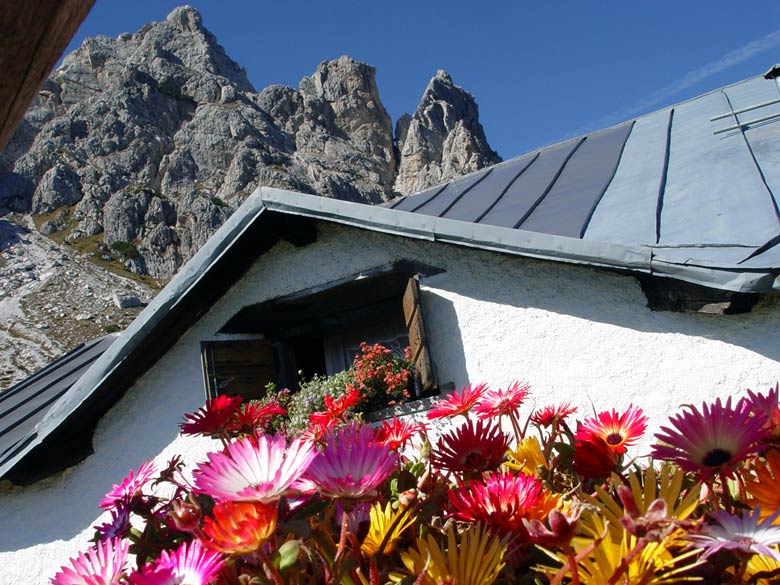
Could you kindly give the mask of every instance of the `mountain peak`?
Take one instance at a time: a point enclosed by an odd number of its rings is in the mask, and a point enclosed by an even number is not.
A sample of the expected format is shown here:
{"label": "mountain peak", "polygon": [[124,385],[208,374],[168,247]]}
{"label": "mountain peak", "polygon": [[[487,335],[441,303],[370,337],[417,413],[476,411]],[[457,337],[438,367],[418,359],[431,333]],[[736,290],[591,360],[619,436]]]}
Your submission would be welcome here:
{"label": "mountain peak", "polygon": [[183,5],[173,9],[166,18],[166,22],[171,24],[179,28],[183,31],[191,32],[202,31],[204,30],[200,13],[197,9],[189,5]]}
{"label": "mountain peak", "polygon": [[479,120],[478,106],[473,96],[454,83],[446,71],[440,69],[427,85],[414,115],[405,127],[404,136],[396,135],[396,146],[400,161],[397,179],[394,186],[396,191],[406,194],[417,192],[465,173],[469,173],[501,161],[499,155],[490,148]]}

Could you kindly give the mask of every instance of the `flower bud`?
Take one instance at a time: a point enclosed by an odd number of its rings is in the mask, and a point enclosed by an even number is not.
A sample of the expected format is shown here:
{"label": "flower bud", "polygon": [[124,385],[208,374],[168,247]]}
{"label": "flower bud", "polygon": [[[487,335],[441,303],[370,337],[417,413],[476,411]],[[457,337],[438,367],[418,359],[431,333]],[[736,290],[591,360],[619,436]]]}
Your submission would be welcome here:
{"label": "flower bud", "polygon": [[201,514],[201,510],[199,505],[192,499],[188,502],[177,500],[172,501],[172,509],[168,511],[168,515],[177,529],[186,532],[193,532],[199,525]]}

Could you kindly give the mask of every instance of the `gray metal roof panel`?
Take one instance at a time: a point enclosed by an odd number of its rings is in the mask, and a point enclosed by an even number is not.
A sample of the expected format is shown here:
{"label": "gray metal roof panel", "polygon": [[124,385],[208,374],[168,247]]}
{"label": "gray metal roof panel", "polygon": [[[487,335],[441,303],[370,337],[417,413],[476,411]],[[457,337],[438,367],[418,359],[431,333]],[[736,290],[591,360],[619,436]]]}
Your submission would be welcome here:
{"label": "gray metal roof panel", "polygon": [[567,163],[553,186],[544,198],[519,227],[524,230],[580,238],[594,210],[612,179],[620,161],[624,146],[632,128],[632,124],[624,124],[592,135],[577,149]]}
{"label": "gray metal roof panel", "polygon": [[53,362],[35,374],[4,391],[0,396],[0,464],[20,445],[36,435],[36,426],[45,416],[51,405],[67,392],[73,384],[114,341],[115,336],[106,336],[78,347]]}
{"label": "gray metal roof panel", "polygon": [[584,235],[584,239],[629,243],[655,243],[656,231],[656,211],[665,157],[667,128],[669,120],[669,110],[663,110],[637,120],[625,146],[622,158],[613,179],[595,210]]}
{"label": "gray metal roof panel", "polygon": [[760,245],[777,232],[778,226],[773,207],[743,139],[737,134],[725,136],[713,134],[717,127],[709,119],[728,110],[727,104],[721,92],[715,92],[676,107],[672,129],[668,175],[661,216],[660,243],[708,243]]}
{"label": "gray metal roof panel", "polygon": [[539,155],[525,172],[516,179],[502,197],[485,216],[480,219],[478,223],[503,227],[513,228],[529,214],[552,186],[566,162],[580,144],[582,139],[568,141],[539,151]]}
{"label": "gray metal roof panel", "polygon": [[[441,190],[422,204],[410,210],[419,213],[438,217],[446,214],[448,210],[492,173],[493,169],[489,168],[465,176],[454,180],[448,183],[445,189]],[[417,197],[408,199],[417,199]]]}
{"label": "gray metal roof panel", "polygon": [[488,213],[494,204],[498,202],[505,190],[521,175],[531,162],[535,159],[536,155],[532,154],[493,166],[491,173],[485,177],[469,191],[468,196],[460,198],[447,212],[444,217],[457,220],[475,222]]}

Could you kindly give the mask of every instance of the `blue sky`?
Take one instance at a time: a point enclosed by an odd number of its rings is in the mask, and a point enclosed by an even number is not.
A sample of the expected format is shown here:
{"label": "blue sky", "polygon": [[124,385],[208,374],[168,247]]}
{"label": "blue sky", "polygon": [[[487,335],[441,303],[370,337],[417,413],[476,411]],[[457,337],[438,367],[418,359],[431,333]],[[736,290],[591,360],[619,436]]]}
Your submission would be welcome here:
{"label": "blue sky", "polygon": [[[615,1],[484,2],[438,1],[328,1],[270,2],[255,0],[190,0],[231,57],[245,67],[257,90],[272,83],[295,86],[322,61],[346,54],[375,66],[382,101],[395,122],[404,111],[413,112],[427,83],[439,68],[449,71],[456,83],[475,95],[489,142],[505,159],[589,131],[598,129],[763,72],[780,59],[780,1],[754,0],[743,3],[693,0]],[[98,0],[72,42],[73,49],[87,36],[134,32],[147,22],[163,20],[172,8],[183,3],[166,0]]]}

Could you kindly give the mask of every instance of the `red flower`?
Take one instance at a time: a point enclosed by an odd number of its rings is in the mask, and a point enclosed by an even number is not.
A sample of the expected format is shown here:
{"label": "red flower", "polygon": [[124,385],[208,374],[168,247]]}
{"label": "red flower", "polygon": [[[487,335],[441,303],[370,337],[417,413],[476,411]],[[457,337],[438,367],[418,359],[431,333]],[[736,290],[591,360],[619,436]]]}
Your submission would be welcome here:
{"label": "red flower", "polygon": [[195,435],[199,434],[208,435],[216,434],[224,430],[225,426],[232,416],[237,412],[242,400],[241,396],[235,396],[221,395],[210,400],[200,409],[196,413],[184,414],[184,420],[180,425],[182,435]]}
{"label": "red flower", "polygon": [[531,420],[534,424],[545,427],[551,427],[577,411],[576,407],[572,407],[567,401],[558,405],[551,405],[535,411],[531,417]]}
{"label": "red flower", "polygon": [[391,422],[384,421],[381,427],[375,432],[375,439],[378,443],[382,443],[388,448],[392,450],[396,450],[404,446],[407,441],[413,436],[418,433],[426,430],[424,423],[417,423],[407,422],[399,420],[394,416]]}
{"label": "red flower", "polygon": [[605,411],[600,413],[596,417],[588,419],[580,425],[575,436],[575,440],[582,441],[589,441],[596,437],[601,439],[614,450],[616,454],[620,455],[625,453],[628,447],[633,445],[641,436],[646,428],[647,418],[643,413],[642,409],[630,405],[627,411],[620,415],[614,409],[610,412]]}
{"label": "red flower", "polygon": [[278,415],[286,415],[287,411],[276,402],[269,402],[265,404],[253,403],[245,403],[235,412],[233,416],[226,425],[226,429],[230,432],[245,434],[253,434],[264,429],[272,417]]}
{"label": "red flower", "polygon": [[493,472],[487,477],[459,483],[455,489],[446,492],[452,516],[458,520],[473,523],[484,523],[502,533],[512,532],[526,534],[523,520],[544,520],[557,503],[557,497],[545,488],[542,481],[524,473],[513,473]]}
{"label": "red flower", "polygon": [[497,469],[505,459],[511,438],[501,431],[500,427],[496,425],[490,426],[480,419],[474,427],[473,420],[469,420],[452,433],[445,435],[438,441],[436,450],[431,454],[431,459],[434,464],[444,469],[458,473],[489,471]]}
{"label": "red flower", "polygon": [[589,440],[581,440],[575,442],[575,446],[573,462],[574,471],[584,478],[597,479],[607,477],[615,468],[617,464],[617,452],[599,436],[594,436]]}
{"label": "red flower", "polygon": [[348,385],[347,393],[341,397],[335,400],[329,395],[324,396],[325,410],[312,413],[309,416],[310,425],[327,429],[333,428],[337,422],[341,419],[348,409],[353,407],[360,403],[363,397],[359,390]]}
{"label": "red flower", "polygon": [[479,400],[487,389],[487,385],[484,382],[475,386],[468,385],[462,389],[461,393],[454,391],[446,397],[436,402],[427,414],[430,420],[447,417],[453,417],[461,414],[465,415]]}
{"label": "red flower", "polygon": [[486,389],[479,402],[474,408],[479,418],[486,419],[503,415],[514,416],[518,415],[519,409],[529,392],[530,387],[519,382],[515,382],[506,389]]}

